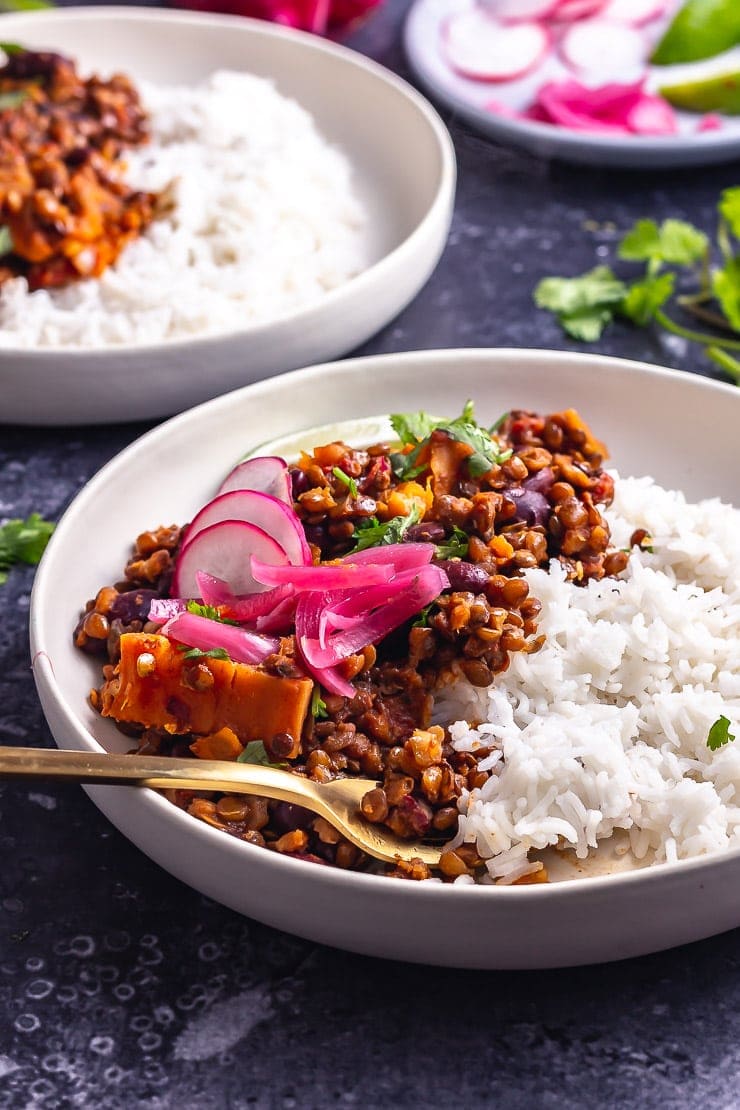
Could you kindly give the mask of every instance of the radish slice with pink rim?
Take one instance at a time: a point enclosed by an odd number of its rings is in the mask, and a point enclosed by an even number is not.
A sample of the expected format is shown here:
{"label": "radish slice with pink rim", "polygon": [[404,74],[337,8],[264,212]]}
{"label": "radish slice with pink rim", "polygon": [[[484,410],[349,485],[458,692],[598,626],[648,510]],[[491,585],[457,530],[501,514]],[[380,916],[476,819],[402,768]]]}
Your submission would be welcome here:
{"label": "radish slice with pink rim", "polygon": [[570,67],[580,71],[598,74],[600,78],[612,75],[634,74],[644,69],[647,60],[648,46],[645,36],[633,27],[597,19],[574,24],[565,34],[560,45],[562,57]]}
{"label": "radish slice with pink rim", "polygon": [[640,27],[664,15],[669,5],[667,0],[609,0],[602,12],[603,16],[608,19],[629,24],[635,27]]}
{"label": "radish slice with pink rim", "polygon": [[608,0],[561,0],[553,16],[554,20],[564,22],[573,22],[590,18],[594,16],[600,15]]}
{"label": "radish slice with pink rim", "polygon": [[219,488],[216,496],[237,490],[250,490],[260,492],[276,498],[289,506],[293,504],[290,474],[286,463],[282,458],[275,456],[261,456],[245,460],[233,468]]}
{"label": "radish slice with pink rim", "polygon": [[198,513],[186,530],[183,551],[187,548],[199,532],[212,525],[226,520],[241,521],[252,524],[266,532],[279,544],[288,556],[288,561],[295,565],[310,565],[312,560],[302,524],[293,509],[275,497],[252,490],[235,490],[217,496]]}
{"label": "radish slice with pink rim", "polygon": [[199,649],[205,652],[224,648],[232,662],[257,665],[279,650],[279,640],[194,614],[185,612],[170,619],[161,630],[161,634],[186,646]]}
{"label": "radish slice with pink rim", "polygon": [[266,588],[256,581],[251,573],[250,560],[252,555],[276,565],[288,565],[288,557],[281,545],[263,530],[253,524],[242,521],[227,520],[217,522],[203,529],[182,547],[176,561],[171,591],[176,597],[189,598],[198,597],[198,572],[205,572],[226,581],[235,595],[263,592]]}
{"label": "radish slice with pink rim", "polygon": [[560,0],[480,0],[481,7],[492,17],[509,23],[545,20],[553,16],[560,4]]}
{"label": "radish slice with pink rim", "polygon": [[548,50],[550,41],[548,33],[541,24],[532,22],[505,24],[497,22],[480,9],[473,8],[452,16],[443,27],[443,43],[450,65],[462,75],[477,81],[504,82],[522,76],[532,70],[541,62]]}

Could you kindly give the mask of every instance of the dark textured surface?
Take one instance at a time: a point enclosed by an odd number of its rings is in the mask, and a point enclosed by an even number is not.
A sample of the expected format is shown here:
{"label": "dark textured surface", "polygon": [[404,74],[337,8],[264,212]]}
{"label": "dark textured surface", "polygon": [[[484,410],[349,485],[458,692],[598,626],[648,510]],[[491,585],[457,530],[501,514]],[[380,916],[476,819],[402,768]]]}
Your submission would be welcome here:
{"label": "dark textured surface", "polygon": [[[740,932],[622,965],[545,973],[460,973],[382,963],[324,949],[249,922],[202,898],[163,873],[113,830],[80,790],[5,785],[0,797],[0,1106],[21,1107],[424,1107],[732,1107],[740,1105]],[[531,310],[531,286],[546,272],[580,272],[608,253],[616,233],[587,231],[587,220],[622,228],[641,215],[683,215],[709,228],[717,190],[740,179],[738,167],[648,177],[567,169],[494,147],[448,120],[455,138],[461,174],[451,240],[437,273],[412,306],[363,349],[364,353],[464,345],[568,346],[552,320]],[[0,428],[0,519],[38,510],[54,519],[99,466],[144,430],[144,425],[93,429],[39,430]],[[0,742],[50,744],[28,667],[26,620],[33,571],[23,567],[0,589]],[[396,0],[354,37],[353,44],[399,72],[405,72],[398,37],[404,3]],[[696,370],[691,354],[638,332],[614,328],[598,349]]]}

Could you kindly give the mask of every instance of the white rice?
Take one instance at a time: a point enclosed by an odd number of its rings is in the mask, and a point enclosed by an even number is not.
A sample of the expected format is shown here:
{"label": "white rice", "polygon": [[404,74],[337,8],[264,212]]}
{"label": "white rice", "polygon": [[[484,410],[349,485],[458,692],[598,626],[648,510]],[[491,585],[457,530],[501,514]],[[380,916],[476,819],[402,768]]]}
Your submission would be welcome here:
{"label": "white rice", "polygon": [[363,209],[353,192],[351,168],[345,156],[326,142],[303,107],[279,94],[270,82],[247,74],[220,70],[198,87],[162,87],[140,82],[142,101],[151,113],[152,142],[128,155],[127,180],[137,188],[158,191],[174,180],[175,208],[123,252],[117,264],[97,280],[83,281],[61,290],[29,292],[23,277],[5,283],[0,292],[0,347],[91,347],[150,342],[219,333],[270,320],[311,304],[367,266]]}
{"label": "white rice", "polygon": [[[646,478],[617,480],[615,501],[608,514],[616,547],[627,546],[633,529],[645,528],[654,540],[654,553],[634,552],[624,576],[578,587],[565,580],[560,563],[526,572],[532,594],[544,603],[539,630],[547,636],[545,646],[533,655],[514,654],[510,669],[487,690],[477,690],[462,681],[447,690],[436,706],[446,720],[457,720],[450,730],[457,750],[495,749],[480,765],[495,771],[486,784],[461,798],[458,842],[473,842],[487,861],[487,881],[510,882],[540,866],[527,860],[531,850],[568,846],[582,859],[617,830],[626,830],[634,858],[651,862],[673,861],[740,846],[740,512],[715,500],[692,505],[679,493],[666,491]],[[706,746],[710,727],[723,714],[737,739],[713,752]]]}

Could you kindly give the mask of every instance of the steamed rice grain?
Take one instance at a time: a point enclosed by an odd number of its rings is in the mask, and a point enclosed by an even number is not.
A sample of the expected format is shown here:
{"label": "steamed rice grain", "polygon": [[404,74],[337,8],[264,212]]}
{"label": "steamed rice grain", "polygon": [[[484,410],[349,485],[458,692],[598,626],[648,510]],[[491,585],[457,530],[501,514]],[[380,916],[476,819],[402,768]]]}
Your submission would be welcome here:
{"label": "steamed rice grain", "polygon": [[[616,547],[627,547],[634,529],[644,528],[652,538],[653,552],[634,550],[624,576],[578,586],[567,580],[559,562],[525,572],[532,593],[543,603],[539,629],[547,638],[540,652],[512,655],[510,668],[485,691],[459,681],[438,699],[437,712],[453,723],[450,734],[458,751],[493,750],[480,766],[495,768],[489,781],[461,798],[458,842],[473,842],[487,861],[488,878],[509,883],[540,866],[527,858],[531,850],[568,846],[582,859],[618,830],[626,830],[633,857],[653,862],[676,861],[740,845],[740,512],[715,500],[689,505],[681,494],[662,489],[649,479],[617,480],[615,501],[607,513]],[[706,746],[709,729],[724,714],[738,739],[713,752]]]}

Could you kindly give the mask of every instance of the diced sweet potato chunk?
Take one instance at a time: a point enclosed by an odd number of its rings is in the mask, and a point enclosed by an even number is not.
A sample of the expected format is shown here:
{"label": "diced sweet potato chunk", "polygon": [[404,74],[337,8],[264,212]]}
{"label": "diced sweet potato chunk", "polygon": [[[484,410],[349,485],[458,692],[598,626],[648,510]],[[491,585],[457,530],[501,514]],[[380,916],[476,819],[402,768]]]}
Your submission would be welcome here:
{"label": "diced sweet potato chunk", "polygon": [[[213,734],[224,728],[230,728],[242,743],[286,733],[295,738],[300,736],[312,695],[313,683],[309,678],[281,678],[249,665],[208,657],[197,660],[186,660],[167,638],[156,634],[126,633],[120,639],[121,658],[114,675],[101,690],[102,714],[119,720],[167,730],[172,733]],[[201,682],[204,666],[214,681]],[[200,672],[193,682],[193,672],[197,668]]]}

